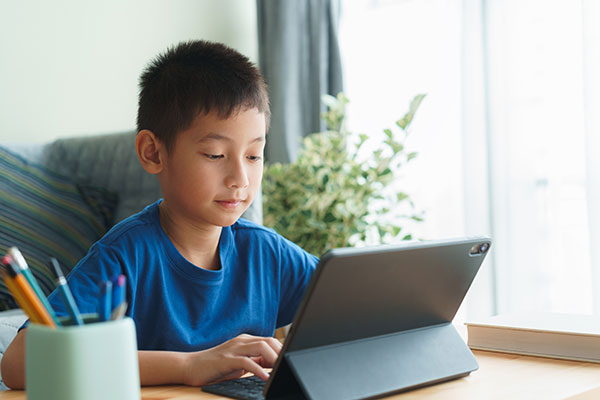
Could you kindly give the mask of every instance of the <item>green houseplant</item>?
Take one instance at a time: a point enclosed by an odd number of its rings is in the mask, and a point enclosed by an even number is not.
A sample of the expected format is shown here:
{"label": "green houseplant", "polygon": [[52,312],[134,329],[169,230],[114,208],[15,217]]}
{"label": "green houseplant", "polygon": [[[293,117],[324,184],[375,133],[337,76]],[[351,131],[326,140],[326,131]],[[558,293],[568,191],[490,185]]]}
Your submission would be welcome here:
{"label": "green houseplant", "polygon": [[[407,194],[397,189],[392,183],[398,179],[400,167],[415,158],[417,153],[405,150],[405,142],[413,118],[425,95],[417,95],[411,101],[408,112],[396,123],[394,129],[384,129],[384,139],[370,137],[366,134],[354,135],[347,131],[344,122],[348,100],[342,92],[336,97],[326,95],[322,98],[328,110],[322,116],[326,122],[327,131],[312,134],[304,138],[297,160],[288,164],[274,163],[266,166],[263,181],[263,203],[264,223],[311,253],[319,256],[331,248],[352,246],[368,243],[383,243],[395,240],[412,240],[412,235],[403,231],[398,222],[404,217],[421,222],[422,216],[414,211],[414,205]],[[401,204],[408,204],[409,213],[401,215],[393,214]]]}

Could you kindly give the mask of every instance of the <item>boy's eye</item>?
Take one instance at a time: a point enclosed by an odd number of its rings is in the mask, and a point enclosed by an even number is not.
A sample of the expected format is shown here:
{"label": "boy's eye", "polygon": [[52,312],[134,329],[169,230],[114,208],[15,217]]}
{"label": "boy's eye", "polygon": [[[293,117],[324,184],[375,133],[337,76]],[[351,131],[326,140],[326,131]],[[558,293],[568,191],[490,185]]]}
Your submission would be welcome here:
{"label": "boy's eye", "polygon": [[205,152],[204,156],[211,160],[217,160],[222,158],[225,156],[221,155],[207,154]]}
{"label": "boy's eye", "polygon": [[258,161],[262,160],[262,157],[260,156],[247,156],[247,158],[251,161]]}

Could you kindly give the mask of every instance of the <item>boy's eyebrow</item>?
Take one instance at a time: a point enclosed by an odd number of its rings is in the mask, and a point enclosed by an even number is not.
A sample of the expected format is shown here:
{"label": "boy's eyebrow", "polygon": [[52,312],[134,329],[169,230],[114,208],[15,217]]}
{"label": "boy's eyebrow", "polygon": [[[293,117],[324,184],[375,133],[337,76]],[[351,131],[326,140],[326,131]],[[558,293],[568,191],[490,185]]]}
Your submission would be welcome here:
{"label": "boy's eyebrow", "polygon": [[[211,140],[220,140],[231,141],[232,139],[228,137],[218,133],[215,133],[211,132],[204,136],[198,140],[199,143],[204,142]],[[261,142],[265,141],[265,136],[261,135],[250,141],[251,145],[253,143]]]}

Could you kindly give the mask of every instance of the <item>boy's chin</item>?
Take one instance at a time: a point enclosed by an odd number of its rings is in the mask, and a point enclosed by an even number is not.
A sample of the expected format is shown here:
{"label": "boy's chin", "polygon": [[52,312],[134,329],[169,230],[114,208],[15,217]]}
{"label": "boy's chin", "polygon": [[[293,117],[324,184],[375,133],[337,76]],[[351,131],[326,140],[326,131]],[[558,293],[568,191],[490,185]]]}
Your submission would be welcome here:
{"label": "boy's chin", "polygon": [[230,215],[224,216],[218,219],[218,222],[215,224],[225,228],[234,224],[241,218],[243,213],[237,213],[234,215]]}

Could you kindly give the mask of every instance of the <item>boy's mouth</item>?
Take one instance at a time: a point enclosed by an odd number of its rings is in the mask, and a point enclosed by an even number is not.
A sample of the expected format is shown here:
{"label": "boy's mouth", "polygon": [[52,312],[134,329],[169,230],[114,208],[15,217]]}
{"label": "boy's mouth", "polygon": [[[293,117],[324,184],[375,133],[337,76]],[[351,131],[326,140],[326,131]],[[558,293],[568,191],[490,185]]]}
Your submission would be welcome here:
{"label": "boy's mouth", "polygon": [[226,200],[217,200],[216,202],[225,208],[229,208],[232,209],[237,207],[245,200],[239,199],[228,199]]}

